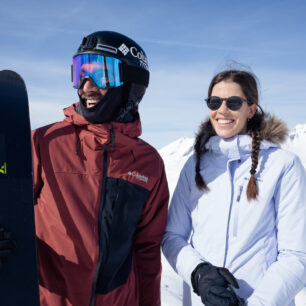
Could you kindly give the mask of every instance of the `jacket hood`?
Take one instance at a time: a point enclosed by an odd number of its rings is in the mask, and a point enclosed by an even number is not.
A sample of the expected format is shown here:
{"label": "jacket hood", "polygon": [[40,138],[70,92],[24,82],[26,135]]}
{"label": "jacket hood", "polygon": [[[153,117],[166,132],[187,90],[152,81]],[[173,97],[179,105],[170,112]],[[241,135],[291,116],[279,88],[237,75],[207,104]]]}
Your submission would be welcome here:
{"label": "jacket hood", "polygon": [[263,123],[260,130],[260,136],[262,140],[266,140],[276,144],[280,144],[284,142],[287,139],[289,131],[285,122],[282,121],[273,115],[272,115],[268,113],[266,114],[265,114]]}
{"label": "jacket hood", "polygon": [[135,121],[127,123],[112,122],[108,122],[99,124],[93,124],[89,122],[81,115],[74,108],[80,103],[78,102],[68,107],[63,109],[65,117],[65,121],[66,121],[76,126],[83,127],[92,132],[96,134],[105,134],[105,133],[109,134],[109,131],[112,129],[117,132],[121,133],[129,137],[134,138],[140,136],[142,131],[140,118],[138,112]]}
{"label": "jacket hood", "polygon": [[[274,144],[280,144],[284,142],[287,138],[288,134],[288,129],[286,124],[275,116],[271,114],[265,112],[264,117],[264,118],[259,131],[260,136],[261,140],[265,140],[273,143]],[[210,119],[208,117],[201,125],[199,131],[196,135],[197,138],[200,134],[205,134],[206,126]]]}

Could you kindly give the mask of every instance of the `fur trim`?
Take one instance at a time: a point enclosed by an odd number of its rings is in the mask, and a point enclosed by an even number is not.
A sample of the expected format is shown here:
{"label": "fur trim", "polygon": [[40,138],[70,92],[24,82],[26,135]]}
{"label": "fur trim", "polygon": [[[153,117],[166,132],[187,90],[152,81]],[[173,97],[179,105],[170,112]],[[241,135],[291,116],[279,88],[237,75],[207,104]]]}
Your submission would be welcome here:
{"label": "fur trim", "polygon": [[[279,119],[275,116],[269,113],[265,113],[264,115],[264,119],[259,132],[260,137],[262,140],[266,140],[277,144],[280,144],[284,142],[288,136],[289,131],[288,130],[286,123]],[[206,126],[210,119],[209,120],[209,116],[200,126],[198,133],[197,132],[196,137],[201,137],[201,136],[206,134]]]}
{"label": "fur trim", "polygon": [[286,123],[285,123],[273,115],[266,113],[260,131],[260,135],[261,139],[267,140],[271,142],[279,144],[284,142],[288,136],[288,129]]}

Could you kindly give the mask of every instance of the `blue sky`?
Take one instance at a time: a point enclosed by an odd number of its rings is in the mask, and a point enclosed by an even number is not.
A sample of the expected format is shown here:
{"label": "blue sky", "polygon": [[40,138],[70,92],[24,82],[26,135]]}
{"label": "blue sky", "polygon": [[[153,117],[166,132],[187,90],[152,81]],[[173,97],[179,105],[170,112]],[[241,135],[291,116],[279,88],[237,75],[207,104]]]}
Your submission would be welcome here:
{"label": "blue sky", "polygon": [[215,73],[230,67],[251,69],[260,80],[260,103],[265,110],[274,113],[287,122],[289,128],[306,123],[306,1],[239,1],[172,0],[138,1],[111,0],[95,1],[36,1],[32,0],[22,1],[11,0],[1,5],[0,14],[0,69],[12,69],[21,74],[26,81],[30,103],[31,121],[33,128],[63,119],[62,108],[76,102],[78,98],[70,80],[70,67],[73,55],[84,36],[98,30],[110,30],[117,31],[129,36],[140,44],[147,53],[151,75],[149,88],[140,105],[140,112],[143,128],[143,138],[159,148],[183,136],[193,137],[200,123],[208,114],[204,101],[211,78]]}

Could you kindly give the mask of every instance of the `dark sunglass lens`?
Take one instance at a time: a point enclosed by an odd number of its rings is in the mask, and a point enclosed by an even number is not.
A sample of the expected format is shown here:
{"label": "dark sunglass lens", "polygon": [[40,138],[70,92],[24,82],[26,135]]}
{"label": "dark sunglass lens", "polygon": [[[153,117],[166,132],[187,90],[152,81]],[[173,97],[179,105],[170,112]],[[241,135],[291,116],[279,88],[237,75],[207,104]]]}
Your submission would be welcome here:
{"label": "dark sunglass lens", "polygon": [[234,96],[227,99],[227,107],[230,109],[236,111],[234,110],[239,110],[243,102],[241,98],[240,97],[236,97]]}
{"label": "dark sunglass lens", "polygon": [[221,106],[222,102],[220,98],[218,97],[210,97],[207,101],[207,103],[208,107],[212,110],[216,110]]}

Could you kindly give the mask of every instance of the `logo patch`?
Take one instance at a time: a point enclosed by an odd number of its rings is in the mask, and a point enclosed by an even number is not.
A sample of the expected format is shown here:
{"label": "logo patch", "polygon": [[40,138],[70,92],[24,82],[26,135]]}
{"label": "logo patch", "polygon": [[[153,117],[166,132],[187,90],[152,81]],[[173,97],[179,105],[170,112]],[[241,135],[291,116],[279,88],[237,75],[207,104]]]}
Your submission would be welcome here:
{"label": "logo patch", "polygon": [[7,170],[6,163],[5,161],[4,163],[0,168],[0,173],[5,174],[7,174]]}
{"label": "logo patch", "polygon": [[129,50],[127,46],[126,46],[123,42],[119,48],[118,48],[123,54],[125,57],[129,52]]}
{"label": "logo patch", "polygon": [[148,177],[144,175],[142,175],[136,171],[130,171],[129,170],[128,175],[134,177],[139,180],[146,183],[148,182]]}
{"label": "logo patch", "polygon": [[129,53],[134,57],[138,59],[139,61],[140,66],[145,69],[148,70],[148,61],[143,51],[138,51],[138,49],[134,46],[128,48],[123,42],[118,49],[119,50],[121,51],[124,56],[125,56]]}

